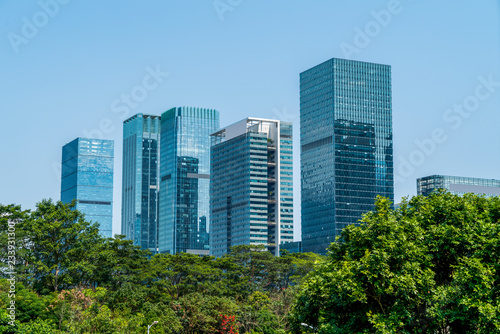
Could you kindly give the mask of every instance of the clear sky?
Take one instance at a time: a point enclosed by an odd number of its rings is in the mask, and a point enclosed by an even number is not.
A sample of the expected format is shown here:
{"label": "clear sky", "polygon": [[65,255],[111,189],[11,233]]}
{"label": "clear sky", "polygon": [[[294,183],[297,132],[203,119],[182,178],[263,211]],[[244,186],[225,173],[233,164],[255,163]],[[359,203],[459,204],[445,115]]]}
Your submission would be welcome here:
{"label": "clear sky", "polygon": [[66,0],[0,0],[0,90],[1,94],[0,147],[0,204],[17,203],[30,210],[43,198],[60,199],[60,167],[62,146],[80,135],[115,139],[114,233],[120,233],[122,131],[122,120],[136,113],[160,114],[173,106],[192,106],[218,109],[221,114],[221,127],[249,116],[281,119],[294,122],[296,239],[300,239],[299,73],[332,57],[346,58],[392,65],[394,157],[396,203],[403,196],[416,194],[416,177],[439,174],[500,179],[500,99],[499,2],[495,0],[399,0],[324,0],[298,1],[203,0],[96,1]]}

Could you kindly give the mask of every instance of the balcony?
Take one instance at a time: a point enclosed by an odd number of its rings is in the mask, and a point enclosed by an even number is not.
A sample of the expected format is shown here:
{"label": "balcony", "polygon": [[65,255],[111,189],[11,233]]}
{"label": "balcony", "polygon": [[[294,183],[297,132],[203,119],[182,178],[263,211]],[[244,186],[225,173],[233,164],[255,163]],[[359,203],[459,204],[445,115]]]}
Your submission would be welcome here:
{"label": "balcony", "polygon": [[273,140],[269,138],[268,137],[267,142],[268,149],[272,150],[276,150],[276,147]]}

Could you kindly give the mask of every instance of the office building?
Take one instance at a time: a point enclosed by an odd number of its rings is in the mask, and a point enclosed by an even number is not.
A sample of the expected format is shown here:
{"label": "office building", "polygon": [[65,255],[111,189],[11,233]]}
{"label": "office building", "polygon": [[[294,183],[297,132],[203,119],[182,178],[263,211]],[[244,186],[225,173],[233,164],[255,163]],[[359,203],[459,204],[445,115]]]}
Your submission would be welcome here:
{"label": "office building", "polygon": [[106,140],[82,138],[78,138],[65,145],[62,150],[61,200],[63,203],[69,203],[76,199],[76,209],[85,214],[86,221],[98,222],[100,226],[99,230],[102,236],[112,238],[113,185],[114,142],[111,140]]}
{"label": "office building", "polygon": [[500,180],[465,177],[438,175],[434,175],[430,176],[424,177],[417,179],[417,194],[426,196],[437,190],[442,189],[446,190],[453,194],[462,195],[466,193],[472,193],[489,196],[500,196]]}
{"label": "office building", "polygon": [[154,254],[157,253],[158,243],[158,215],[159,207],[158,202],[159,178],[160,116],[146,115],[140,113],[124,121],[123,128],[122,195],[122,207],[121,232],[136,245],[149,250]]}
{"label": "office building", "polygon": [[211,203],[210,240],[210,255],[221,256],[229,252],[231,246],[242,245],[262,245],[273,254],[278,255],[280,244],[293,242],[293,196],[292,123],[256,118],[247,118],[239,122],[213,133],[213,145],[211,151],[211,159],[212,171],[210,187]]}
{"label": "office building", "polygon": [[209,254],[209,240],[208,222],[210,221],[209,202],[210,166],[210,134],[219,129],[219,112],[211,109],[184,107],[177,107],[164,112],[161,117],[160,159],[160,203],[158,247],[160,253],[167,253],[174,254],[180,252],[185,252],[197,254]]}
{"label": "office building", "polygon": [[377,195],[386,197],[393,201],[393,166],[391,68],[387,65],[333,58],[301,73],[300,80],[301,181],[302,251],[325,254],[327,248],[347,225],[357,223],[364,213],[374,209],[374,202]]}

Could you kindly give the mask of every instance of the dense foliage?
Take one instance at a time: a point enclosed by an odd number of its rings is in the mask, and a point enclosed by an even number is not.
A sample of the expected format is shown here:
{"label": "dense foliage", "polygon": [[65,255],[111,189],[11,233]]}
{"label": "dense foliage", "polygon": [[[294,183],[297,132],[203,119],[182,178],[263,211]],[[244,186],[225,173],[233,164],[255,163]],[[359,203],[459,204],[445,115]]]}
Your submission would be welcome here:
{"label": "dense foliage", "polygon": [[[62,203],[43,200],[33,212],[23,211],[18,205],[0,206],[0,274],[0,333],[146,333],[148,325],[159,322],[150,328],[150,333],[285,333],[290,331],[289,313],[299,281],[323,259],[315,254],[285,254],[277,258],[260,248],[241,246],[233,247],[231,253],[220,258],[182,253],[174,255],[162,254],[153,256],[120,235],[113,239],[102,238],[98,232],[98,226],[87,222],[81,213]],[[9,307],[15,300],[15,320],[11,317]]]}
{"label": "dense foliage", "polygon": [[[331,245],[327,258],[312,254],[289,254],[275,257],[261,248],[233,247],[230,253],[220,258],[187,254],[160,254],[152,256],[121,236],[111,239],[101,238],[96,225],[86,221],[82,215],[70,206],[44,199],[34,212],[22,211],[19,206],[0,206],[0,333],[146,333],[149,325],[156,321],[151,333],[417,333],[500,333],[500,198],[487,198],[468,194],[462,197],[443,192],[426,197],[418,196],[402,203],[398,209],[392,210],[389,200],[378,198],[375,212],[367,213],[359,226],[348,226],[337,241]],[[12,307],[16,310],[14,324],[11,315]]]}
{"label": "dense foliage", "polygon": [[341,240],[331,245],[327,260],[308,276],[301,286],[292,313],[293,332],[350,333],[500,333],[500,197],[489,198],[468,194],[462,197],[446,193],[437,193],[428,197],[418,196],[403,202],[397,210],[391,210],[389,200],[379,198],[376,204],[376,210],[365,215],[360,226],[351,225],[343,230]]}

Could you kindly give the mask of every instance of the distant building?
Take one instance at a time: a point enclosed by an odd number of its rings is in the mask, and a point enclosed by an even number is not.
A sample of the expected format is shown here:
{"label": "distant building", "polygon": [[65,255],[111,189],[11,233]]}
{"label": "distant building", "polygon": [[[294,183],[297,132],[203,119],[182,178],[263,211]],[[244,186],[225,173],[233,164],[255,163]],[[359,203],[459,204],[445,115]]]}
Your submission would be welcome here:
{"label": "distant building", "polygon": [[107,237],[112,237],[113,185],[114,143],[112,140],[106,140],[82,138],[78,138],[63,146],[62,151],[61,202],[68,203],[76,199],[76,209],[85,214],[86,220],[99,223],[100,227],[99,230],[102,236]]}
{"label": "distant building", "polygon": [[326,253],[326,249],[347,225],[356,223],[361,219],[362,214],[374,209],[374,202],[377,194],[394,200],[393,161],[392,116],[391,66],[387,65],[333,58],[309,69],[300,74],[301,177],[302,248],[304,252]]}
{"label": "distant building", "polygon": [[434,175],[430,176],[424,177],[417,179],[417,194],[426,196],[439,189],[444,189],[453,194],[462,195],[466,193],[472,193],[490,196],[500,196],[500,180],[465,177],[438,175]]}
{"label": "distant building", "polygon": [[210,188],[210,207],[211,211],[210,230],[210,255],[221,256],[229,252],[231,246],[242,245],[264,245],[272,254],[279,255],[279,245],[293,241],[293,194],[292,123],[249,117],[212,134],[211,162],[212,170]]}
{"label": "distant building", "polygon": [[160,253],[167,253],[174,254],[180,252],[185,252],[197,254],[209,254],[209,233],[207,224],[210,220],[209,199],[210,167],[210,134],[219,129],[219,111],[211,109],[184,107],[177,107],[164,112],[161,117],[160,159],[160,204],[158,246]]}
{"label": "distant building", "polygon": [[160,142],[160,116],[148,115],[140,113],[124,121],[123,130],[122,195],[122,209],[121,232],[136,245],[149,250],[154,254],[158,251],[158,220],[159,164]]}

